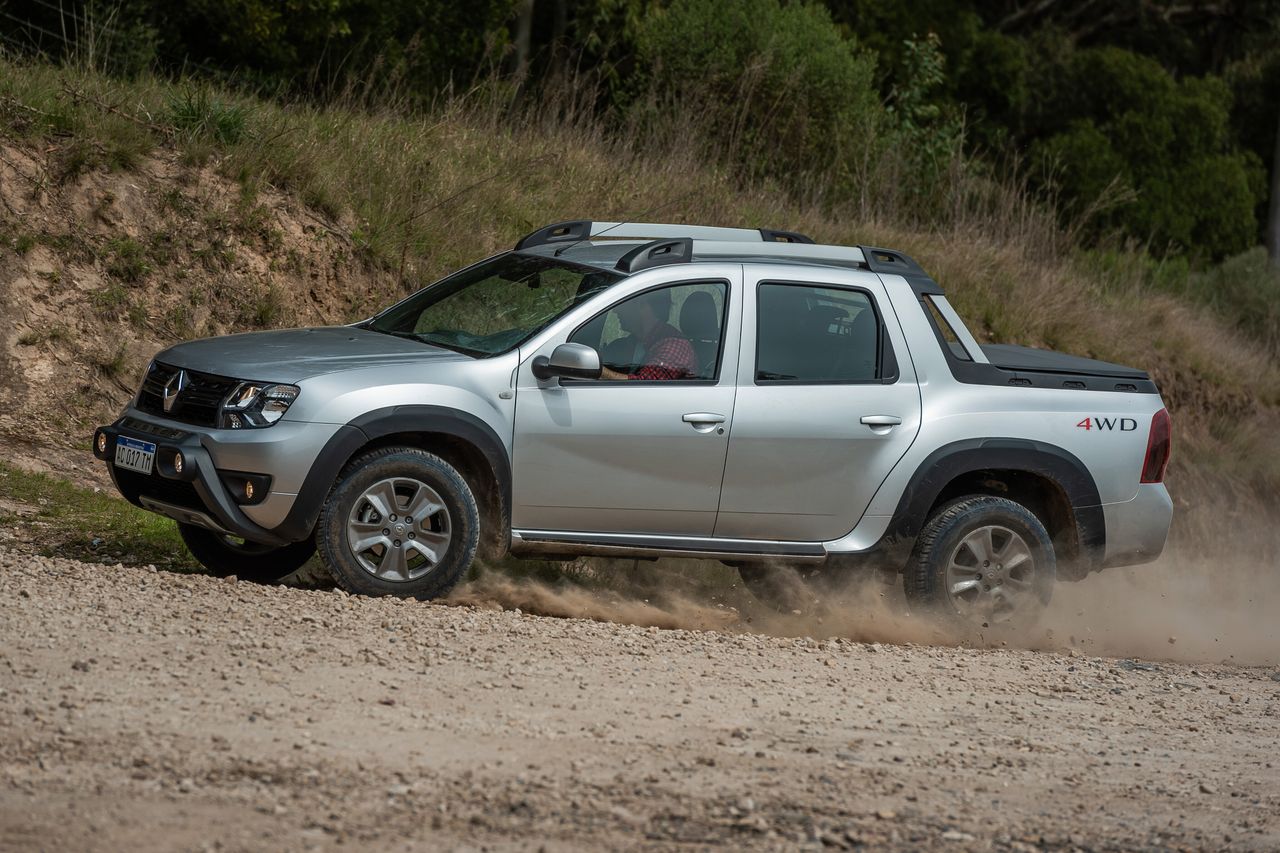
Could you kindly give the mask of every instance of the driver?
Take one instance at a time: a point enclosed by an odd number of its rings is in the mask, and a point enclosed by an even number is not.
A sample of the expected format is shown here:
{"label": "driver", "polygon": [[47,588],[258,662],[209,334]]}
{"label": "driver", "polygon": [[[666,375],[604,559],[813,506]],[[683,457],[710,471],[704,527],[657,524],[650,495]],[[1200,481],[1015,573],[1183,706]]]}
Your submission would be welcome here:
{"label": "driver", "polygon": [[641,365],[632,373],[623,373],[607,367],[602,368],[601,380],[674,380],[697,377],[697,359],[692,343],[664,318],[670,315],[671,297],[669,290],[660,290],[636,297],[618,306],[616,310],[621,327],[637,345],[635,363]]}

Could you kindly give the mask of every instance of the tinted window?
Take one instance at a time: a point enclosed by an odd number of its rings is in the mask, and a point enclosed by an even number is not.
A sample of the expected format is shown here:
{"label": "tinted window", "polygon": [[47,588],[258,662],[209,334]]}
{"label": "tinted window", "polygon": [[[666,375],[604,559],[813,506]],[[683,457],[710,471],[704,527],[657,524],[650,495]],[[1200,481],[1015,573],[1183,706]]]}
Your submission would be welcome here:
{"label": "tinted window", "polygon": [[757,381],[830,382],[869,382],[878,380],[879,344],[879,323],[869,297],[860,291],[791,284],[762,284],[758,290]]}
{"label": "tinted window", "polygon": [[956,358],[966,361],[971,361],[972,359],[950,324],[937,307],[932,297],[926,296],[922,300],[931,319],[943,342]]}
{"label": "tinted window", "polygon": [[602,365],[636,380],[708,380],[717,378],[727,291],[725,282],[701,282],[670,286],[644,292],[615,305],[580,327],[568,340],[590,346],[600,353]]}

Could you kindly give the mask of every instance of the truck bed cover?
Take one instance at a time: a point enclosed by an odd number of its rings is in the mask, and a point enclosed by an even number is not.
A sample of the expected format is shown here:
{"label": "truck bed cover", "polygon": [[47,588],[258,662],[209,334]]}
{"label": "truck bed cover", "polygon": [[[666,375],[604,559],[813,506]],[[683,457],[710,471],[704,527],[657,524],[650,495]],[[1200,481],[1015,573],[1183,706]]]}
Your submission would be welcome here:
{"label": "truck bed cover", "polygon": [[1093,375],[1102,377],[1144,380],[1150,378],[1147,372],[1135,368],[1048,350],[1012,345],[982,345],[981,349],[992,364],[1007,370]]}

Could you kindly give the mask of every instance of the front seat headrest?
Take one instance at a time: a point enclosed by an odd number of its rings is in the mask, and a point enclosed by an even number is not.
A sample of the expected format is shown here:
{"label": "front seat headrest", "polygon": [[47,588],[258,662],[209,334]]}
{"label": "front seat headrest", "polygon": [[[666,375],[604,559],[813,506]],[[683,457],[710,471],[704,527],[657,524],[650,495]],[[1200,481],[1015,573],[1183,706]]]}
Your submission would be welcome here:
{"label": "front seat headrest", "polygon": [[719,338],[719,314],[712,295],[705,291],[695,291],[686,298],[680,312],[680,329],[688,338],[702,340],[714,340]]}

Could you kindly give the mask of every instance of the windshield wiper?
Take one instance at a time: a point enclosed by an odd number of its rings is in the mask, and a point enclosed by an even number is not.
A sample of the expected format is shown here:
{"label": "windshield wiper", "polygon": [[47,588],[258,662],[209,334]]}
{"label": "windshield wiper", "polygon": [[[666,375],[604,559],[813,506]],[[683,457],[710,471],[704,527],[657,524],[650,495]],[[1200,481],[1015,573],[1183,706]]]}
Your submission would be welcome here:
{"label": "windshield wiper", "polygon": [[418,340],[429,345],[436,346],[466,355],[474,357],[483,357],[491,354],[486,351],[467,347],[460,344],[440,340],[435,337],[433,333],[428,332],[413,336]]}
{"label": "windshield wiper", "polygon": [[385,329],[369,326],[371,330],[396,337],[410,340],[427,345],[434,346],[473,357],[483,357],[490,354],[484,351],[466,347],[461,345],[436,340],[431,338],[429,333],[416,333]]}
{"label": "windshield wiper", "polygon": [[422,342],[418,335],[414,333],[383,329],[371,326],[367,329],[388,335]]}

